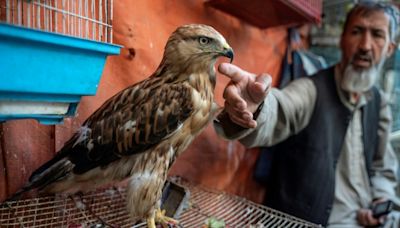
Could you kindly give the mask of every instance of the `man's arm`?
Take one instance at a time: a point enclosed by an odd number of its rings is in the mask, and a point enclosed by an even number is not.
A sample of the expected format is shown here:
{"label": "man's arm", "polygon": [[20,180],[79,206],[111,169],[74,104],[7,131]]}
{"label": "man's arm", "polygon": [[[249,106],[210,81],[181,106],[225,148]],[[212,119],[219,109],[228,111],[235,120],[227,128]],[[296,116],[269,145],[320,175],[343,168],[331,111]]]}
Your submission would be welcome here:
{"label": "man's arm", "polygon": [[[311,80],[307,78],[303,78],[295,81],[282,90],[274,89],[266,96],[257,117],[254,119],[256,123],[254,128],[241,126],[230,118],[232,114],[229,108],[225,108],[224,112],[220,115],[214,125],[218,134],[230,140],[240,139],[241,143],[248,147],[263,146],[268,146],[273,145],[283,140],[305,128],[309,122],[313,111],[316,99],[316,90],[315,86]],[[237,94],[231,95],[232,91],[237,91],[240,89],[232,89],[228,91],[226,89],[224,96],[226,100],[225,104],[230,103],[229,98],[237,96],[242,97],[244,102],[248,100]],[[246,75],[237,78],[240,79],[246,77]],[[257,105],[260,107],[261,102]],[[253,108],[253,114],[255,112]],[[251,93],[251,91],[246,92]]]}
{"label": "man's arm", "polygon": [[[373,173],[371,179],[372,196],[373,200],[372,205],[389,200],[393,201],[395,204],[399,204],[398,200],[396,197],[395,188],[398,182],[397,178],[398,162],[397,158],[390,143],[391,119],[391,113],[389,104],[383,93],[381,93],[381,103],[379,124],[378,133],[378,149],[373,159],[372,168]],[[385,215],[374,219],[371,208],[362,208],[357,213],[358,222],[362,225],[372,225],[383,224],[385,219]]]}
{"label": "man's arm", "polygon": [[371,179],[372,189],[373,198],[383,198],[390,199],[396,202],[395,195],[395,188],[398,182],[397,176],[398,164],[398,160],[396,156],[390,143],[390,136],[392,120],[391,110],[390,109],[389,103],[383,94],[381,94],[382,99],[381,104],[380,116],[378,134],[379,139],[378,150],[375,155],[373,160],[372,167],[373,175]]}

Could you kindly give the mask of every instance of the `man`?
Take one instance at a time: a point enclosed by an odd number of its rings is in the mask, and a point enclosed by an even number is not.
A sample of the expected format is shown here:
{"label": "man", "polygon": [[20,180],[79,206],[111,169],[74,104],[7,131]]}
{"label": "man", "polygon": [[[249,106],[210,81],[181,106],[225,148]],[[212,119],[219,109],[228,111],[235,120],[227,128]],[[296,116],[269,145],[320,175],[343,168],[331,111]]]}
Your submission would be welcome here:
{"label": "man", "polygon": [[[239,139],[246,147],[267,146],[277,145],[278,148],[274,155],[265,204],[276,209],[325,226],[342,227],[375,226],[385,221],[385,215],[374,219],[370,207],[376,203],[395,199],[397,161],[389,141],[391,118],[389,104],[374,85],[385,59],[391,55],[396,48],[395,43],[398,21],[398,10],[392,6],[381,3],[366,2],[357,4],[348,14],[341,38],[342,59],[337,65],[319,72],[313,76],[296,80],[282,90],[271,89],[271,79],[267,74],[255,75],[228,63],[219,65],[219,71],[232,79],[224,91],[225,109],[214,124],[218,133],[228,139]],[[389,215],[387,221],[395,216]]]}

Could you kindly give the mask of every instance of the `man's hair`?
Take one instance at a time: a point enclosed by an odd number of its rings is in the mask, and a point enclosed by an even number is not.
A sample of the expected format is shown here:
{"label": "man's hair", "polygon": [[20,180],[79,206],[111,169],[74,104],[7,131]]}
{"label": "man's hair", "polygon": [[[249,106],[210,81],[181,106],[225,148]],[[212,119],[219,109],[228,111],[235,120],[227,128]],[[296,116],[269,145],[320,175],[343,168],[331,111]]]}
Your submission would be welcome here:
{"label": "man's hair", "polygon": [[349,21],[352,17],[352,16],[357,14],[361,14],[365,15],[371,12],[378,11],[382,11],[388,16],[389,20],[389,29],[390,41],[394,43],[397,43],[398,35],[399,31],[398,31],[400,16],[399,9],[395,6],[389,3],[385,2],[380,2],[368,0],[366,1],[361,1],[354,6],[349,12],[347,15],[344,25],[343,29],[343,33],[346,31]]}

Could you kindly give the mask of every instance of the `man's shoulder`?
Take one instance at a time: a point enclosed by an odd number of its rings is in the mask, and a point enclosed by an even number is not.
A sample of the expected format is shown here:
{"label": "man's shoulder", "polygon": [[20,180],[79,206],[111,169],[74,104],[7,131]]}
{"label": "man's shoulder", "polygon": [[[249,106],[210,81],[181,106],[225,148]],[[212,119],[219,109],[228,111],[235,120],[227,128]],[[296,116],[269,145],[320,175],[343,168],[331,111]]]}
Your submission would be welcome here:
{"label": "man's shoulder", "polygon": [[331,66],[321,70],[310,76],[311,78],[315,78],[329,76],[334,76],[335,72],[335,65]]}
{"label": "man's shoulder", "polygon": [[[304,93],[308,93],[310,92],[315,93],[314,91],[316,90],[316,86],[311,77],[303,77],[292,81],[286,87],[282,89],[282,91],[290,93],[300,93],[300,94]],[[275,89],[278,90],[280,89]]]}
{"label": "man's shoulder", "polygon": [[321,88],[330,87],[335,88],[335,66],[330,66],[329,68],[323,69],[312,75],[307,78],[310,78],[313,83],[316,87],[323,87]]}

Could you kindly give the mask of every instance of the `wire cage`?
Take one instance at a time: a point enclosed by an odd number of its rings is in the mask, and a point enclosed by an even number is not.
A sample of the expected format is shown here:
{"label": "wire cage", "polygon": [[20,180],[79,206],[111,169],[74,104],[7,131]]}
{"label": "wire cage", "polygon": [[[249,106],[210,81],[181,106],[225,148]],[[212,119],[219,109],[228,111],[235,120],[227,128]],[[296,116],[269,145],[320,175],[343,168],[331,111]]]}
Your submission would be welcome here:
{"label": "wire cage", "polygon": [[112,43],[112,12],[113,0],[0,0],[0,20],[7,23],[45,31],[52,32],[108,43]]}
{"label": "wire cage", "polygon": [[[126,211],[126,206],[125,202],[126,192],[126,188],[113,188],[100,191],[91,192],[82,196],[81,200],[71,197],[67,198],[45,197],[31,199],[11,202],[0,207],[0,227],[119,227],[146,228],[146,223],[134,224]],[[251,228],[272,227],[284,227],[305,228],[322,227],[295,217],[258,204],[252,202],[240,197],[232,195],[219,191],[212,190],[177,179],[173,181],[187,189],[190,193],[186,208],[182,210],[178,219],[180,223],[181,227],[189,228],[196,227],[204,227],[208,218],[216,218],[225,223],[225,227],[247,227]]]}

